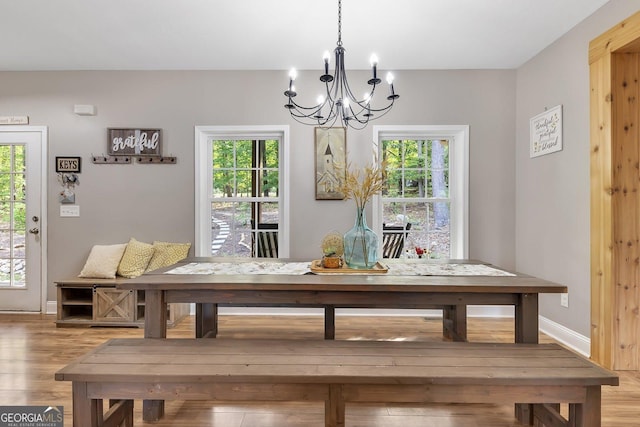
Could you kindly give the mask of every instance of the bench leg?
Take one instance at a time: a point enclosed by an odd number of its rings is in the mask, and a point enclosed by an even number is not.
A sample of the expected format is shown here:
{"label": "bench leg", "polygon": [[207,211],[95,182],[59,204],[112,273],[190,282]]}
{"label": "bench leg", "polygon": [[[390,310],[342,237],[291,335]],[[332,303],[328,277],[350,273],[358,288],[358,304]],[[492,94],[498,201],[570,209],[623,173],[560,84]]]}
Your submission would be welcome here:
{"label": "bench leg", "polygon": [[333,384],[329,386],[329,399],[325,403],[325,427],[345,427],[345,404],[342,391],[342,386]]}
{"label": "bench leg", "polygon": [[133,408],[134,410],[133,400],[110,400],[110,408],[104,416],[104,421],[100,425],[103,427],[133,427]]}
{"label": "bench leg", "polygon": [[516,403],[515,406],[515,417],[519,422],[521,424],[525,426],[529,426],[533,425],[534,419],[534,412],[532,404],[528,404]]}
{"label": "bench leg", "polygon": [[98,427],[102,422],[102,415],[103,405],[102,400],[90,399],[87,395],[87,383],[73,381],[72,386],[72,397],[73,401],[72,405],[73,415],[73,427]]}
{"label": "bench leg", "polygon": [[533,425],[542,427],[549,426],[549,427],[556,426],[568,427],[568,422],[560,413],[561,410],[559,402],[553,404],[533,404]]}
{"label": "bench leg", "polygon": [[216,338],[218,331],[218,305],[211,303],[196,303],[196,314],[195,329],[196,327],[195,336],[197,338],[201,338],[205,337],[210,338]]}
{"label": "bench leg", "polygon": [[324,338],[328,340],[335,339],[335,307],[331,306],[324,306],[324,323],[325,329]]}
{"label": "bench leg", "polygon": [[582,404],[569,404],[569,427],[601,427],[601,386],[591,386],[586,388],[586,401]]}
{"label": "bench leg", "polygon": [[163,418],[164,414],[165,403],[164,400],[143,400],[143,420],[148,422],[157,421]]}

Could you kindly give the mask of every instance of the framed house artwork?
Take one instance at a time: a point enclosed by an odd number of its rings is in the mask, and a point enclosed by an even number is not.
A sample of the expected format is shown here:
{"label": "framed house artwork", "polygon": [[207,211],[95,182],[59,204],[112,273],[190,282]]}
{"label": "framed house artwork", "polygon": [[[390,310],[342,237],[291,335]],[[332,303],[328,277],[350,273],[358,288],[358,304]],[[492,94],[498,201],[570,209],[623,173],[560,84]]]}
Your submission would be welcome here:
{"label": "framed house artwork", "polygon": [[315,177],[316,183],[315,188],[316,196],[316,200],[343,200],[344,196],[339,190],[345,178],[346,168],[346,128],[331,128],[315,127]]}

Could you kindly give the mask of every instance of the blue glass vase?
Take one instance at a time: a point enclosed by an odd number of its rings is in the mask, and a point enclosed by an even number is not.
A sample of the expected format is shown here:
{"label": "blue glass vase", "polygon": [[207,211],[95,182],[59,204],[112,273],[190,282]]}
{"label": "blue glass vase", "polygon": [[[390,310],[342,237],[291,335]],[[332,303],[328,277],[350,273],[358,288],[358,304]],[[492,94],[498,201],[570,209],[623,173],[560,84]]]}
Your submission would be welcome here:
{"label": "blue glass vase", "polygon": [[349,268],[358,269],[370,269],[374,267],[378,259],[377,251],[378,249],[378,236],[367,226],[366,219],[365,209],[358,207],[354,226],[344,236],[344,258],[345,262]]}

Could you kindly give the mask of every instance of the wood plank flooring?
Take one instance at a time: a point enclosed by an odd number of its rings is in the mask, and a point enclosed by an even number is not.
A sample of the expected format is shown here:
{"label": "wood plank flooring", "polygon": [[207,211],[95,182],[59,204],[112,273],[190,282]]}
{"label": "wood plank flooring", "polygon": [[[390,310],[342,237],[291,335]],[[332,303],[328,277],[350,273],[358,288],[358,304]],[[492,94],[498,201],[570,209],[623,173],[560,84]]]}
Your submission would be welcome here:
{"label": "wood plank flooring", "polygon": [[[71,383],[54,381],[54,373],[75,358],[108,339],[119,337],[143,337],[143,329],[115,328],[55,328],[54,317],[35,315],[18,315],[0,314],[0,405],[63,405],[65,412],[65,427],[72,425]],[[217,426],[230,427],[302,427],[323,426],[323,403],[264,403],[231,404],[208,402],[169,401],[166,406],[166,416],[161,422],[147,424],[141,420],[141,402],[136,402],[135,426],[182,427]],[[410,405],[389,404],[385,405],[347,405],[347,426],[352,427],[411,427],[416,426],[445,427],[511,427],[519,425],[513,416],[513,407],[509,405]],[[336,320],[336,339],[421,340],[419,341],[441,340],[441,320],[416,317],[368,317],[338,316]],[[238,338],[323,338],[323,319],[318,316],[220,316],[220,336]],[[621,385],[617,387],[603,387],[603,427],[626,427],[638,425],[640,417],[640,373],[636,371],[619,372]],[[513,342],[513,323],[511,319],[469,319],[469,341]],[[169,337],[193,337],[194,317],[189,317],[167,333]],[[549,338],[541,335],[540,342],[552,342]]]}

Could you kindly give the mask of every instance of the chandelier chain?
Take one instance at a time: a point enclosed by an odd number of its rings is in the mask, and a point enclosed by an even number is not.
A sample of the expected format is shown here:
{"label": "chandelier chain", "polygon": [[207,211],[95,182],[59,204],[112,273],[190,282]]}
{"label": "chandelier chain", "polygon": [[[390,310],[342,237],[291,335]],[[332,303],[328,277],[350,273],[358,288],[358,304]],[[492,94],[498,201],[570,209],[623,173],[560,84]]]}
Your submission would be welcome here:
{"label": "chandelier chain", "polygon": [[338,0],[338,39],[337,44],[338,46],[342,46],[341,33],[341,0]]}

